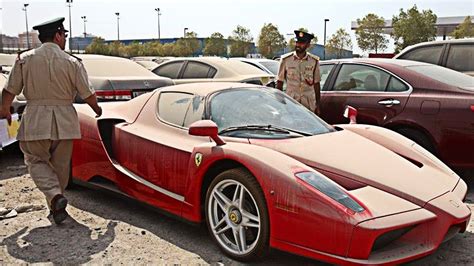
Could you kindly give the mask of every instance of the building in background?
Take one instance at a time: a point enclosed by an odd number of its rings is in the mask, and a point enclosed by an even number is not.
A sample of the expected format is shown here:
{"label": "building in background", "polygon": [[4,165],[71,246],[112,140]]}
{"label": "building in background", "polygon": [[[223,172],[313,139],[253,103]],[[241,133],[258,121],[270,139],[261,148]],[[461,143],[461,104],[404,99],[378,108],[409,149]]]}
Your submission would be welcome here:
{"label": "building in background", "polygon": [[29,32],[28,33],[28,38],[26,32],[21,33],[18,35],[19,41],[19,47],[21,50],[28,49],[27,40],[29,40],[30,43],[29,48],[36,48],[42,45],[38,37],[38,32],[36,31],[31,31]]}

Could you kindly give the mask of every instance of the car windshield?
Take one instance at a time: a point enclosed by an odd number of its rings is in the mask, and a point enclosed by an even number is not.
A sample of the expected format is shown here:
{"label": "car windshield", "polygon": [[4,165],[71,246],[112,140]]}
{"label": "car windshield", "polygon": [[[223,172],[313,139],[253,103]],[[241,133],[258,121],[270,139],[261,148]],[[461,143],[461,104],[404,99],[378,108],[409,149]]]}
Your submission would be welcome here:
{"label": "car windshield", "polygon": [[231,89],[222,91],[213,96],[209,105],[210,109],[210,119],[214,121],[218,126],[220,134],[235,137],[264,138],[282,138],[297,137],[327,133],[333,131],[333,128],[307,109],[282,92],[274,89],[266,88],[247,88],[245,89]]}
{"label": "car windshield", "polygon": [[156,75],[134,62],[130,60],[100,59],[102,60],[92,59],[83,59],[82,62],[84,65],[88,74],[95,77],[117,77],[128,76],[151,77],[149,76],[155,77]]}
{"label": "car windshield", "polygon": [[270,61],[261,61],[260,63],[264,66],[269,70],[273,73],[271,74],[277,75],[278,73],[279,66],[279,62],[275,61],[274,62]]}
{"label": "car windshield", "polygon": [[415,71],[426,76],[436,80],[450,85],[459,87],[464,88],[470,88],[474,91],[474,77],[469,76],[465,74],[449,69],[442,67],[434,65],[415,65],[413,66],[408,66],[407,68]]}

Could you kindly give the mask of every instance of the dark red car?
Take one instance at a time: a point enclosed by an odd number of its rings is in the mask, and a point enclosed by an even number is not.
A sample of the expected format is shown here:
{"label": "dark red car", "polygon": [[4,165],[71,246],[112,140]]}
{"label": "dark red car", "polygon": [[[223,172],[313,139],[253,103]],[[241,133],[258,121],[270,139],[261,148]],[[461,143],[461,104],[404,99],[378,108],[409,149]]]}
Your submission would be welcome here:
{"label": "dark red car", "polygon": [[346,105],[354,106],[358,111],[357,123],[382,126],[393,130],[413,140],[440,158],[452,168],[474,168],[474,78],[464,74],[442,67],[425,63],[405,60],[389,59],[352,59],[327,61],[321,63],[322,86],[321,116],[324,120],[332,124],[347,123],[348,119],[343,117],[343,111]]}

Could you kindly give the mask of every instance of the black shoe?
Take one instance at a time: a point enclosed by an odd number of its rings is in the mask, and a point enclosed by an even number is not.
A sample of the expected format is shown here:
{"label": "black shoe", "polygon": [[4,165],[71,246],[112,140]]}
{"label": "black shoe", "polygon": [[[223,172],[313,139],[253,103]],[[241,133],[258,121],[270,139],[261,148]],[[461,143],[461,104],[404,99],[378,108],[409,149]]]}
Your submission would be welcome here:
{"label": "black shoe", "polygon": [[51,204],[51,211],[53,218],[53,219],[56,224],[60,224],[69,216],[66,210],[67,205],[68,201],[67,200],[63,195],[59,194],[52,199]]}

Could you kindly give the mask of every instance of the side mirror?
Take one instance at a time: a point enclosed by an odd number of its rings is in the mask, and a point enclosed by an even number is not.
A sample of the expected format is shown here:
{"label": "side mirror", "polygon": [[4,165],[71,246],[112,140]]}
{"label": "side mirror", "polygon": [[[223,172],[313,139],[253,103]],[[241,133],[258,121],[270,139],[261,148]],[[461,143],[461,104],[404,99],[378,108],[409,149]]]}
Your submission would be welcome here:
{"label": "side mirror", "polygon": [[349,118],[350,122],[348,123],[352,124],[356,124],[357,112],[358,112],[357,109],[351,106],[347,105],[345,108],[343,116],[346,118]]}
{"label": "side mirror", "polygon": [[218,135],[218,128],[216,124],[213,121],[209,120],[202,120],[194,122],[190,126],[188,132],[190,135],[197,136],[205,136],[209,137],[218,145],[224,145],[225,141],[221,138]]}

